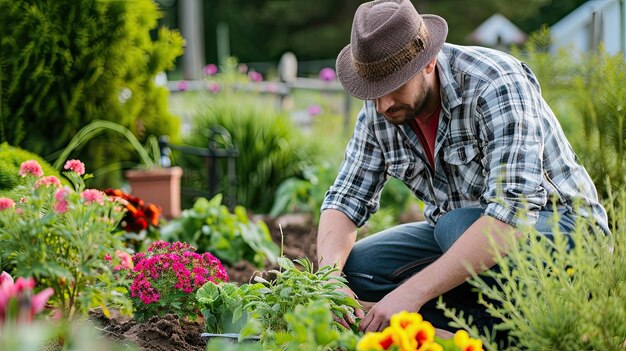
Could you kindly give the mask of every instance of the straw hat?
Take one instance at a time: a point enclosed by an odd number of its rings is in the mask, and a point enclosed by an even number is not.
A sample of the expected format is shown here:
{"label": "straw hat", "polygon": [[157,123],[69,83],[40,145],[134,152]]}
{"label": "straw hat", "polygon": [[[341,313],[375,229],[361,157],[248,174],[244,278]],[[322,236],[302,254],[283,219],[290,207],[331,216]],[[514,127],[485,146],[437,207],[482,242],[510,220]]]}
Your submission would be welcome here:
{"label": "straw hat", "polygon": [[446,21],[437,15],[420,15],[409,0],[377,0],[360,5],[355,14],[353,22],[350,43],[338,55],[336,65],[338,79],[349,94],[361,99],[376,99],[394,91],[416,75],[436,56],[444,44],[448,30]]}

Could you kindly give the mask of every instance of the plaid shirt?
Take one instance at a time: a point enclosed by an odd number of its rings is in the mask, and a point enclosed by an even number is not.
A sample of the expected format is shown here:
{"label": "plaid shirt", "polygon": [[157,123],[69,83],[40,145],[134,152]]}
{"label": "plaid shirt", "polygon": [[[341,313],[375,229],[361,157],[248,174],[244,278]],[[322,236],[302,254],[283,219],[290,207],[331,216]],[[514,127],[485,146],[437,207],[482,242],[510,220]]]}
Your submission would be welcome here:
{"label": "plaid shirt", "polygon": [[486,214],[516,227],[535,224],[540,209],[552,208],[553,202],[598,223],[603,230],[609,233],[606,210],[599,204],[595,187],[585,169],[580,165],[555,116],[542,97],[537,79],[526,65],[509,55],[489,49],[477,47],[465,47],[445,44],[438,56],[437,66],[440,83],[442,106],[435,145],[435,168],[431,167],[417,136],[408,125],[394,126],[376,113],[374,101],[366,101],[358,116],[353,136],[350,141],[337,178],[325,196],[322,209],[336,209],[342,211],[360,228],[378,208],[381,190],[389,177],[400,179],[425,205],[424,215],[432,225],[444,214],[454,209],[472,206],[481,206]]}

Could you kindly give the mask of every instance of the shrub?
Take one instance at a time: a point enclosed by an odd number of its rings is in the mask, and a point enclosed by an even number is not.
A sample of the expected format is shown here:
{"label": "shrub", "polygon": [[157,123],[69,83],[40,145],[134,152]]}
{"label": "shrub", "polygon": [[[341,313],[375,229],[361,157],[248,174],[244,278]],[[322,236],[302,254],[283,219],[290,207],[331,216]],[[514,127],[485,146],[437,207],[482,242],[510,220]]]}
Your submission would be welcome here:
{"label": "shrub", "polygon": [[61,309],[70,318],[77,313],[84,314],[92,307],[101,306],[106,313],[110,304],[120,307],[123,313],[128,312],[128,300],[118,293],[125,290],[124,281],[114,279],[112,267],[103,259],[110,252],[123,247],[118,235],[113,234],[123,213],[120,208],[103,193],[94,189],[85,189],[81,172],[85,167],[77,160],[67,162],[65,175],[73,182],[74,188],[62,187],[60,181],[55,176],[44,176],[41,168],[35,160],[28,160],[21,165],[19,173],[27,182],[28,195],[18,201],[0,197],[0,263],[12,266],[14,275],[35,278],[39,285],[51,287],[56,291],[50,300],[52,306]]}
{"label": "shrub", "polygon": [[[66,1],[41,0],[23,1],[0,0],[0,22],[12,24],[0,27],[0,60],[3,73],[0,77],[0,142],[4,141],[39,154],[63,148],[80,127],[95,119],[110,120],[126,126],[143,139],[148,134],[177,136],[178,122],[168,111],[166,104],[168,92],[165,87],[157,86],[154,79],[157,73],[172,68],[176,57],[182,54],[183,39],[178,32],[156,26],[160,15],[155,1],[148,0],[126,1],[104,1],[88,0]],[[114,162],[129,159],[123,149],[111,148],[112,140],[102,136],[88,154],[80,156],[96,169]]]}
{"label": "shrub", "polygon": [[[622,350],[626,331],[626,290],[623,283],[626,278],[626,208],[606,207],[620,221],[613,226],[613,236],[607,236],[598,230],[590,231],[586,223],[580,223],[571,235],[575,245],[571,250],[565,237],[556,230],[553,241],[532,232],[526,242],[512,242],[512,249],[506,257],[496,256],[495,261],[500,268],[498,272],[490,270],[484,276],[495,280],[497,286],[491,286],[480,276],[469,281],[483,293],[487,313],[503,320],[495,328],[509,333],[508,350]],[[456,316],[448,309],[447,314],[455,319],[455,326],[470,329],[471,322],[460,316]],[[500,349],[486,337],[481,337],[489,350]],[[474,329],[473,336],[490,335],[488,331]],[[622,190],[620,196],[622,201],[626,200],[626,192]]]}
{"label": "shrub", "polygon": [[268,228],[263,221],[252,222],[248,216],[245,207],[237,206],[232,213],[226,206],[221,204],[222,196],[218,194],[210,200],[199,198],[191,209],[184,210],[179,217],[173,219],[161,228],[160,234],[162,239],[168,241],[184,241],[198,248],[202,252],[207,251],[212,253],[221,260],[229,265],[233,265],[241,260],[245,260],[252,263],[258,267],[264,267],[267,260],[274,261],[279,252],[278,246],[273,242]]}

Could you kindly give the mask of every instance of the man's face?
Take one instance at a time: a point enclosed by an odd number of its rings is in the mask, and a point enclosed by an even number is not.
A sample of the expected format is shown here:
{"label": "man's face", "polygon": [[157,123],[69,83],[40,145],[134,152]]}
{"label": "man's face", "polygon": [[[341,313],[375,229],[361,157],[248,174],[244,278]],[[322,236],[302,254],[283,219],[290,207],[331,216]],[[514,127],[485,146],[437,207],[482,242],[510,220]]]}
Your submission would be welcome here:
{"label": "man's face", "polygon": [[433,93],[432,87],[427,81],[425,72],[423,70],[398,89],[382,97],[375,100],[377,112],[382,113],[385,119],[390,123],[397,125],[401,125],[409,122],[418,116],[431,111],[426,111],[431,102]]}

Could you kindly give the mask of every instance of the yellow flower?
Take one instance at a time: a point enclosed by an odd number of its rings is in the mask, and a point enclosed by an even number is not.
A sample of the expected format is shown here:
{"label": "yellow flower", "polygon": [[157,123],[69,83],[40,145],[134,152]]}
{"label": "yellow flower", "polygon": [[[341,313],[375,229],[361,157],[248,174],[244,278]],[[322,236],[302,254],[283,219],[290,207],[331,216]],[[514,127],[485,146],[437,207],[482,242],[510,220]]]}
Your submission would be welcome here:
{"label": "yellow flower", "polygon": [[395,328],[406,329],[411,325],[419,324],[423,321],[422,316],[418,313],[412,312],[402,311],[393,315],[390,320],[390,326]]}
{"label": "yellow flower", "polygon": [[454,338],[454,342],[456,346],[460,348],[461,351],[483,351],[482,345],[481,341],[476,339],[470,338],[468,333],[464,330],[460,330],[455,333]]}
{"label": "yellow flower", "polygon": [[392,328],[387,327],[381,332],[369,332],[365,334],[357,344],[357,351],[377,351],[388,350],[392,348],[392,346],[397,345],[398,337]]}
{"label": "yellow flower", "polygon": [[416,350],[420,351],[425,350],[430,350],[429,345],[434,343],[435,329],[430,322],[422,321],[422,322],[409,325],[402,335],[401,341],[401,345],[400,345],[403,350]]}

